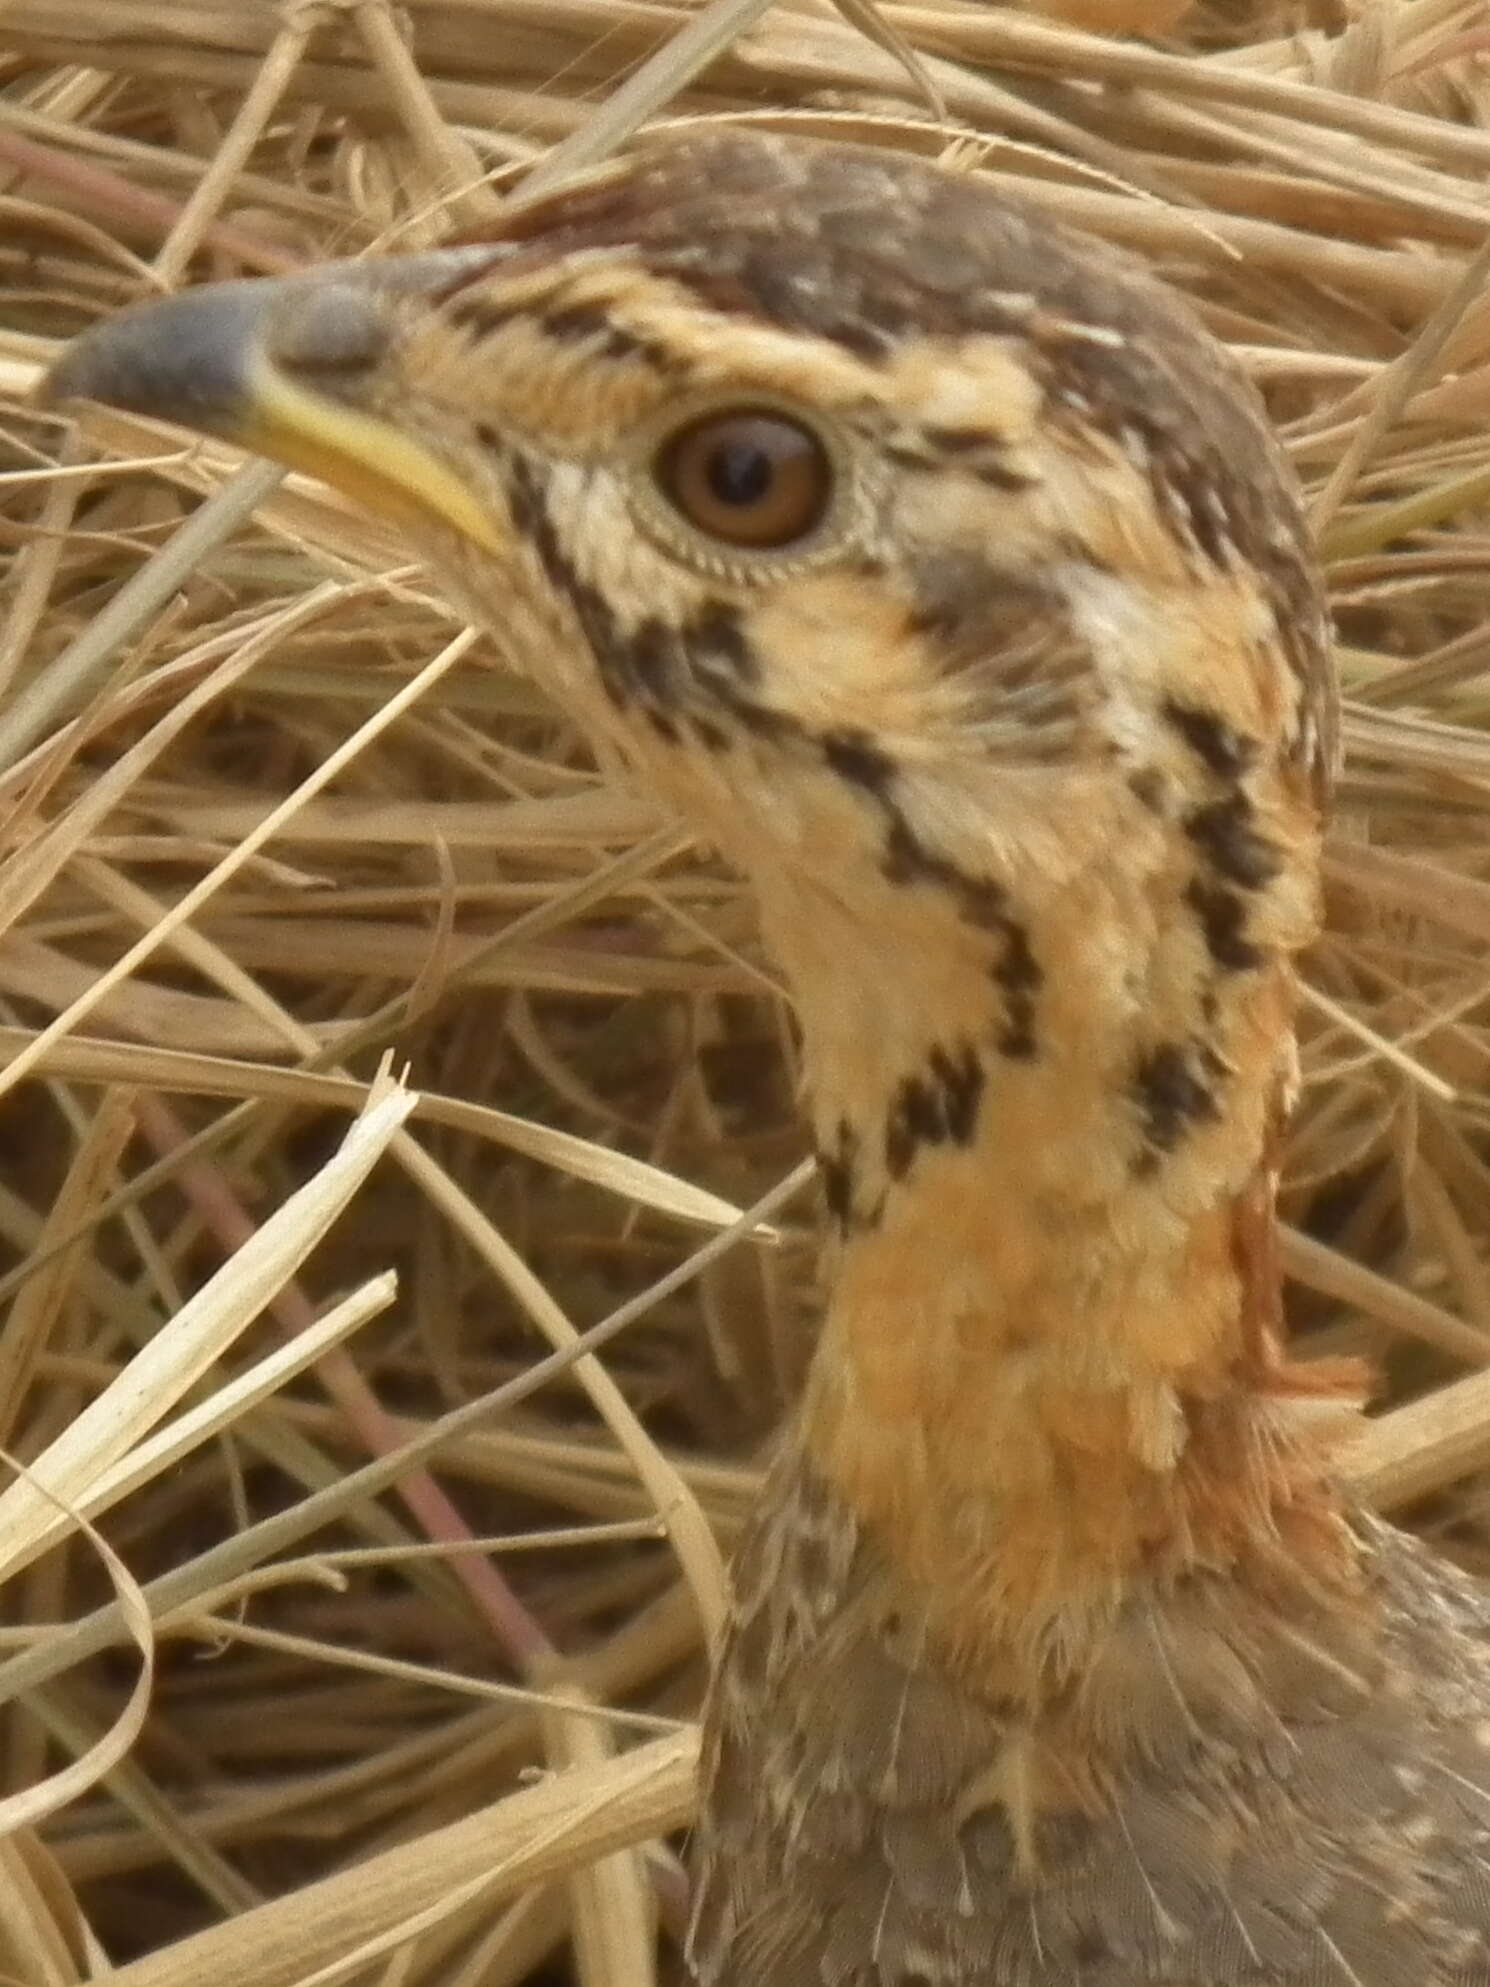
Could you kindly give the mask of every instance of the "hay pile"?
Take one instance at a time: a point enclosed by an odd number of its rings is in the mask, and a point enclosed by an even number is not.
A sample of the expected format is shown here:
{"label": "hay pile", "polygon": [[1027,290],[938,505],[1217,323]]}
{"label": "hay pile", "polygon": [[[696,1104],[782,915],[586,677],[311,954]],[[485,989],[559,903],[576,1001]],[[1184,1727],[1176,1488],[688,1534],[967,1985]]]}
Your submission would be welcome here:
{"label": "hay pile", "polygon": [[594,763],[560,719],[459,626],[397,546],[314,485],[273,479],[148,424],[99,415],[83,439],[25,401],[57,338],[152,288],[380,246],[418,246],[483,218],[529,161],[601,154],[643,116],[736,118],[974,160],[1076,222],[1138,247],[1194,298],[1262,382],[1309,488],[1338,613],[1350,763],[1329,864],[1331,930],[1312,960],[1305,1095],[1289,1151],[1291,1305],[1308,1348],[1373,1356],[1389,1408],[1352,1452],[1359,1481],[1477,1565],[1490,1565],[1490,1288],[1486,1076],[1490,1045],[1490,569],[1489,34],[1460,0],[1367,0],[1348,16],[1216,0],[1149,45],[964,0],[840,15],[822,0],[719,0],[699,13],[647,0],[374,0],[278,7],[265,0],[13,0],[0,17],[0,333],[6,617],[0,632],[0,1445],[50,1486],[6,1472],[0,1538],[0,1977],[61,1987],[121,1962],[127,1987],[352,1980],[416,1987],[635,1986],[675,1975],[681,1884],[661,1838],[688,1816],[695,1711],[727,1547],[811,1330],[813,1196],[794,1110],[791,1032],[736,883]]}

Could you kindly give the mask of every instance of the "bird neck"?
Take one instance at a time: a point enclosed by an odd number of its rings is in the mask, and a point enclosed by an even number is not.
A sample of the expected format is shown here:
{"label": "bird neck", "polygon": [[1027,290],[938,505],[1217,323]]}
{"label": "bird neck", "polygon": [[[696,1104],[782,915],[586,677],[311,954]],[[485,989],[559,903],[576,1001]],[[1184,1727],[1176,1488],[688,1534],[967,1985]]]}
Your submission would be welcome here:
{"label": "bird neck", "polygon": [[920,875],[880,877],[828,902],[805,873],[760,879],[769,937],[791,976],[802,1023],[814,1122],[836,1233],[826,1321],[806,1392],[803,1433],[809,1457],[932,1608],[945,1607],[944,1640],[979,1667],[1065,1668],[1139,1584],[1198,1566],[1230,1566],[1278,1548],[1336,1561],[1346,1549],[1321,1466],[1310,1395],[1279,1355],[1273,1172],[1294,1068],[1292,947],[1312,917],[1313,822],[1306,822],[1219,962],[1184,893],[1193,866],[1094,781],[1030,856],[1012,855],[980,897],[922,849]]}

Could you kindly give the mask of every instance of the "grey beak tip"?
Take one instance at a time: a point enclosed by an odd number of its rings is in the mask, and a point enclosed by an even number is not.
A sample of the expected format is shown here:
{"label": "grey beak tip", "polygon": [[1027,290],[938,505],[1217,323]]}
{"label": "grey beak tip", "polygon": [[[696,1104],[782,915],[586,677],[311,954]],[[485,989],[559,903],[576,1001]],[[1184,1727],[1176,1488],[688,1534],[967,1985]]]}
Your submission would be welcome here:
{"label": "grey beak tip", "polygon": [[324,266],[289,278],[256,278],[220,283],[124,311],[84,333],[62,354],[36,392],[43,406],[84,398],[211,432],[243,410],[253,391],[248,371],[265,343],[278,363],[325,373],[349,374],[374,364],[386,345],[389,322],[382,301],[400,295],[434,294],[491,266],[499,251],[487,244],[382,261]]}
{"label": "grey beak tip", "polygon": [[242,405],[246,393],[245,367],[266,287],[255,281],[225,284],[131,309],[85,332],[66,349],[37,389],[41,404],[55,407],[66,401],[89,399],[121,409],[209,429]]}
{"label": "grey beak tip", "polygon": [[210,432],[228,429],[252,398],[251,368],[262,346],[279,364],[346,376],[374,364],[386,346],[388,317],[382,301],[403,295],[432,295],[474,277],[500,257],[499,244],[459,247],[385,261],[325,265],[288,278],[253,278],[221,283],[123,311],[81,335],[64,351],[37,389],[37,401],[47,407],[83,398]]}

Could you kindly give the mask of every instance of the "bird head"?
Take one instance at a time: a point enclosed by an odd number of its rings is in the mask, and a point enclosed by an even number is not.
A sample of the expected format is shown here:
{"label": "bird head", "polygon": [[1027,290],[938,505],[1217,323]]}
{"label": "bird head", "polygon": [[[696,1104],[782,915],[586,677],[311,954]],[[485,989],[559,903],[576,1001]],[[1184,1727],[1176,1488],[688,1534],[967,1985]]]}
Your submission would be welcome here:
{"label": "bird head", "polygon": [[1216,348],[1144,273],[1000,197],[986,181],[868,152],[732,133],[660,145],[523,209],[491,239],[412,258],[333,265],[290,280],[220,285],[123,315],[78,341],[52,375],[53,394],[88,396],[213,432],[318,475],[397,522],[514,654],[649,758],[711,766],[705,785],[762,830],[810,832],[782,795],[820,781],[859,786],[881,859],[898,810],[955,839],[959,791],[977,799],[980,836],[1040,834],[1097,778],[1193,788],[1196,758],[1288,757],[1317,764],[1327,749],[1320,607],[1304,560],[1296,498],[1249,391]]}
{"label": "bird head", "polygon": [[[1287,1030],[1257,989],[1313,930],[1316,827],[1335,729],[1323,615],[1296,492],[1250,387],[1188,312],[1135,265],[1003,196],[993,181],[879,153],[726,130],[650,145],[568,188],[517,207],[489,238],[410,258],[331,265],[291,279],[218,285],[121,315],[79,339],[52,373],[53,397],[90,397],[222,435],[321,477],[397,523],[474,617],[749,871],[803,1009],[827,1127],[870,1066],[936,1093],[899,1111],[952,1137],[991,1067],[1063,1059],[1119,1098],[1120,1145],[1162,1154],[1225,1113],[1216,1102],[1249,1039]],[[890,1014],[878,996],[887,957],[914,962]],[[915,1129],[885,1133],[892,1173]]]}

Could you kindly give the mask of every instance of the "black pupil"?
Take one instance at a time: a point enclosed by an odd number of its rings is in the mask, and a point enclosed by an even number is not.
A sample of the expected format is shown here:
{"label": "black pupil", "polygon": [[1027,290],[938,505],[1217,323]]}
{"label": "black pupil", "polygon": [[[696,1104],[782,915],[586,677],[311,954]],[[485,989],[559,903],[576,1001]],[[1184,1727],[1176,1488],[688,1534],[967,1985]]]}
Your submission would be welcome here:
{"label": "black pupil", "polygon": [[720,442],[710,453],[707,464],[706,477],[711,494],[722,504],[734,507],[746,507],[757,503],[769,493],[776,467],[769,453],[757,443],[741,439]]}

